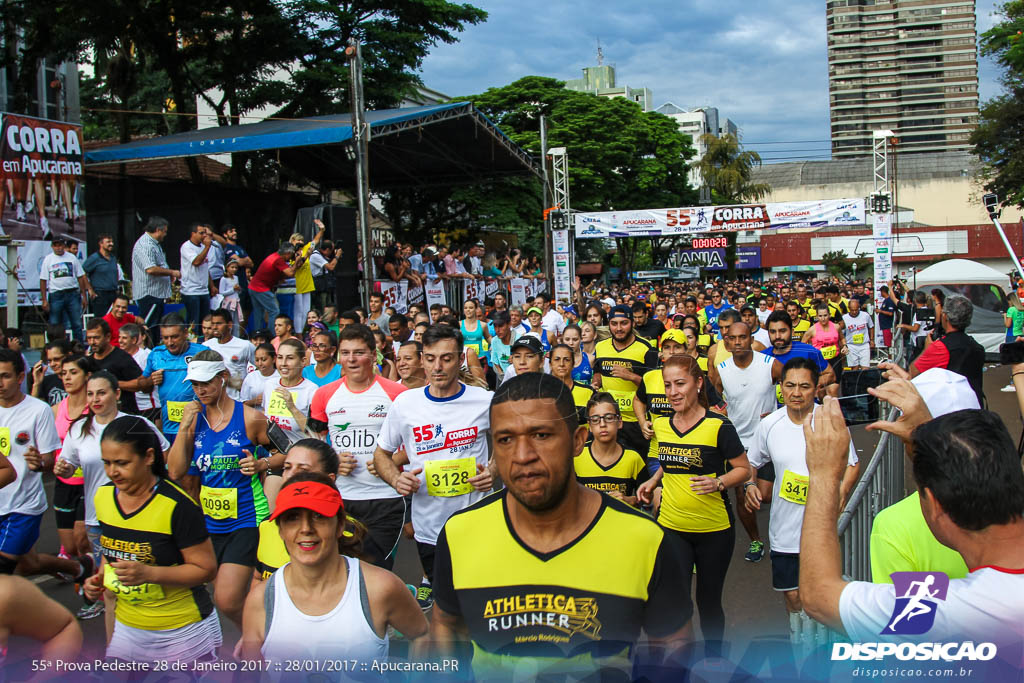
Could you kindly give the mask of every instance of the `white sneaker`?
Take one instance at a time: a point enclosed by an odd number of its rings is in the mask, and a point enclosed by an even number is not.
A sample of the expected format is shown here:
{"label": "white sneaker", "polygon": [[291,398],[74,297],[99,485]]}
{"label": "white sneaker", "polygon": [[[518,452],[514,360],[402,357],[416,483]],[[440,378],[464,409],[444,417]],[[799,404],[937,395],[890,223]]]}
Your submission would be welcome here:
{"label": "white sneaker", "polygon": [[6,235],[6,233],[3,228],[2,222],[0,222],[0,235]]}
{"label": "white sneaker", "polygon": [[43,239],[47,239],[50,235],[50,227],[47,219],[44,215],[44,217],[40,218],[40,227],[43,235]]}
{"label": "white sneaker", "polygon": [[1016,386],[1015,388],[1014,384],[1011,383],[1007,385],[1000,389],[1001,392],[1010,393],[1014,393],[1016,390]]}
{"label": "white sneaker", "polygon": [[20,221],[25,221],[26,217],[25,211],[22,202],[16,202],[16,219]]}

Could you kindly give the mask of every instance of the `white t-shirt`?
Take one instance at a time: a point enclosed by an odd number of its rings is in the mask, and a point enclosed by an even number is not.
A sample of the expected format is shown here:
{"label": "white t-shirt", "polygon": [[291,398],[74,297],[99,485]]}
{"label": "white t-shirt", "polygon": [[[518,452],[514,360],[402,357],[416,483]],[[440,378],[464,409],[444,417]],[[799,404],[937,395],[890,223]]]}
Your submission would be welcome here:
{"label": "white t-shirt", "polygon": [[872,318],[863,311],[859,311],[858,315],[854,317],[849,314],[844,314],[842,318],[845,324],[845,338],[847,346],[865,346],[869,345],[871,339],[870,330],[873,326]]}
{"label": "white t-shirt", "polygon": [[424,468],[418,476],[421,484],[413,496],[412,517],[416,541],[435,545],[438,534],[449,517],[479,500],[484,495],[474,490],[464,494],[447,497],[428,495],[428,475],[438,474],[437,484],[445,472],[438,472],[438,462],[472,457],[478,465],[487,466],[488,458],[487,433],[489,429],[489,410],[492,392],[481,388],[461,384],[460,392],[448,398],[433,398],[429,386],[404,392],[396,397],[380,430],[378,445],[386,451],[393,452],[404,445],[410,462],[405,471]]}
{"label": "white t-shirt", "polygon": [[279,379],[279,373],[275,370],[271,375],[267,376],[262,375],[257,369],[247,374],[241,386],[239,400],[245,402],[260,398],[264,395],[264,388],[267,381],[275,381]]}
{"label": "white t-shirt", "polygon": [[[992,567],[983,567],[970,572],[964,579],[950,579],[945,600],[935,600],[934,625],[922,635],[880,634],[892,620],[896,596],[895,584],[878,584],[858,581],[847,584],[840,595],[839,612],[844,629],[853,641],[926,642],[960,642],[970,640],[975,643],[992,642],[999,648],[1019,648],[1024,636],[1024,573],[1012,573]],[[1007,657],[1011,654],[999,652],[997,656]]]}
{"label": "white t-shirt", "polygon": [[[92,422],[90,434],[83,434],[84,420],[79,420],[72,424],[64,440],[60,457],[76,468],[81,467],[84,476],[85,520],[87,525],[98,526],[94,501],[95,495],[99,487],[110,481],[105,472],[101,457],[100,441],[107,424]],[[163,452],[169,451],[170,444],[159,430],[148,420],[142,418],[156,434]],[[114,419],[127,415],[119,411]]]}
{"label": "white t-shirt", "polygon": [[775,358],[760,352],[753,352],[751,361],[746,368],[741,369],[736,365],[734,355],[717,364],[716,368],[723,386],[723,396],[727,402],[728,416],[745,448],[751,442],[762,415],[772,412],[777,404],[772,374]]}
{"label": "white t-shirt", "polygon": [[18,475],[14,482],[0,489],[0,515],[15,513],[27,515],[41,515],[47,510],[48,505],[40,472],[29,470],[23,455],[29,446],[34,446],[42,454],[56,451],[62,446],[56,430],[52,409],[45,402],[30,396],[25,396],[18,404],[9,408],[0,407],[0,445],[6,436],[7,448],[0,447],[0,452],[5,454]]}
{"label": "white t-shirt", "polygon": [[[143,411],[161,407],[161,404],[158,393],[155,389],[150,392],[136,391],[136,403],[139,410]],[[151,351],[150,349],[140,346],[136,352],[131,355],[139,367],[144,370],[146,366],[146,362]]]}
{"label": "white t-shirt", "polygon": [[767,324],[767,318],[771,315],[772,311],[767,309],[762,311],[759,307],[756,312],[757,317],[760,325],[763,326]]}
{"label": "white t-shirt", "polygon": [[240,284],[237,276],[231,277],[225,275],[220,278],[218,285],[218,292],[223,297],[222,302],[233,301],[238,303],[239,297],[239,292],[235,291],[234,287]]}
{"label": "white t-shirt", "polygon": [[762,323],[759,327],[757,331],[752,334],[753,340],[760,342],[766,350],[772,348],[772,344],[767,330]]}
{"label": "white t-shirt", "polygon": [[81,263],[75,256],[66,252],[60,257],[51,252],[44,257],[40,265],[40,279],[46,280],[48,291],[57,291],[79,289],[78,277],[85,275]]}
{"label": "white t-shirt", "polygon": [[[232,378],[242,380],[247,376],[249,364],[254,362],[254,355],[255,347],[250,341],[233,336],[228,342],[222,343],[215,338],[204,340],[203,345],[208,348],[217,352],[221,355]],[[234,400],[239,400],[240,393],[229,386],[227,394]]]}
{"label": "white t-shirt", "polygon": [[355,458],[356,464],[350,475],[337,477],[336,485],[344,500],[368,500],[399,497],[399,493],[381,479],[368,471],[366,463],[373,458],[381,426],[390,411],[395,399],[408,389],[399,383],[375,375],[374,382],[360,393],[350,390],[344,377],[319,388],[314,397],[310,413],[310,418],[327,424],[328,441],[337,453],[349,453]]}
{"label": "white t-shirt", "polygon": [[181,295],[209,295],[209,275],[212,258],[209,250],[204,261],[199,267],[193,265],[193,261],[204,249],[203,244],[196,245],[187,239],[180,247],[181,267]]}
{"label": "white t-shirt", "polygon": [[559,313],[552,307],[542,318],[541,325],[543,329],[547,330],[549,341],[553,342],[556,336],[562,334],[566,327],[565,321]]}
{"label": "white t-shirt", "polygon": [[[758,468],[770,462],[774,463],[776,475],[772,494],[769,530],[769,544],[772,551],[799,554],[801,534],[805,505],[783,498],[779,495],[788,471],[803,478],[809,476],[806,461],[806,445],[801,424],[795,424],[788,416],[787,407],[782,407],[765,417],[756,428],[752,442],[748,447],[747,457],[751,467]],[[848,465],[853,466],[859,462],[852,441],[849,446]]]}
{"label": "white t-shirt", "polygon": [[290,392],[297,409],[303,415],[307,415],[314,396],[319,386],[304,377],[299,384],[289,387],[284,387],[281,383],[281,379],[279,375],[271,381],[268,379],[263,386],[263,396],[262,409],[267,418],[274,422],[283,429],[289,431],[300,431],[299,426],[291,412],[284,404],[284,400],[274,392],[278,388],[283,388]]}

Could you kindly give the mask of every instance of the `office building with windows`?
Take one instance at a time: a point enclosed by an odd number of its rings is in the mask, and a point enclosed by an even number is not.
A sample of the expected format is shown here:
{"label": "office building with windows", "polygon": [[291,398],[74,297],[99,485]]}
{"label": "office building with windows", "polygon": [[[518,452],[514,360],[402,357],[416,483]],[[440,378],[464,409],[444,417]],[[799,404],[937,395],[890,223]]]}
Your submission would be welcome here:
{"label": "office building with windows", "polygon": [[971,0],[828,0],[826,7],[832,156],[838,158],[871,154],[873,130],[890,129],[897,135],[899,153],[956,151],[970,149],[968,139],[978,120],[978,72],[975,3]]}

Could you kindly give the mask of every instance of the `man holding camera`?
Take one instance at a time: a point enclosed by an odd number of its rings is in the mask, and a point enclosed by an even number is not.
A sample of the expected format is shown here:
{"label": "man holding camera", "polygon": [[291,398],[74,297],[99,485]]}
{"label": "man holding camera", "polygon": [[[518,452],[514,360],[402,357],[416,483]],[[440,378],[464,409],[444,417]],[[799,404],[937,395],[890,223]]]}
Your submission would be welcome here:
{"label": "man holding camera", "polygon": [[965,332],[971,322],[973,314],[973,306],[965,296],[954,295],[946,298],[941,317],[940,323],[946,334],[940,339],[929,345],[913,362],[910,367],[910,374],[912,378],[933,367],[945,368],[966,377],[981,405],[985,405],[982,385],[985,354],[984,348]]}

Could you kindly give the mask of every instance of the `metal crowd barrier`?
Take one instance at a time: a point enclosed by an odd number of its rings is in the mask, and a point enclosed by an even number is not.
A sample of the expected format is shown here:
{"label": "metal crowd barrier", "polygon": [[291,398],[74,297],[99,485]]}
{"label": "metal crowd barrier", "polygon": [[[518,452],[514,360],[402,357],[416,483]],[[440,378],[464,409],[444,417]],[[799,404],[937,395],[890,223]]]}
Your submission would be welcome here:
{"label": "metal crowd barrier", "polygon": [[[870,539],[873,520],[881,510],[905,498],[905,449],[902,441],[886,432],[882,432],[873,454],[862,472],[859,480],[838,519],[838,533],[840,542],[842,574],[846,581],[871,581]],[[822,643],[841,641],[846,639],[823,625],[808,619],[802,637],[802,644],[806,649]],[[894,341],[893,362],[903,367],[906,359],[902,340]],[[890,406],[884,413],[888,422],[897,418],[899,409]]]}

